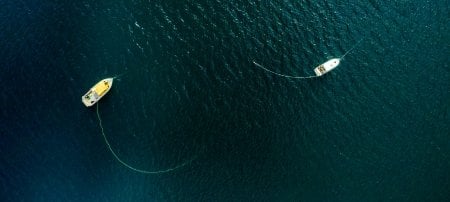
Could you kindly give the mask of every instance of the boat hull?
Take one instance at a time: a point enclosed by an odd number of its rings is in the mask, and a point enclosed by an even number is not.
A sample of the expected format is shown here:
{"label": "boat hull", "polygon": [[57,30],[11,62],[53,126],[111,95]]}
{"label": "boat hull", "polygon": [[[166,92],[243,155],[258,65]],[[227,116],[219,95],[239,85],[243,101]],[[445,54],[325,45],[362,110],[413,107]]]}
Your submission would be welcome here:
{"label": "boat hull", "polygon": [[324,63],[318,66],[314,69],[316,76],[321,76],[329,72],[338,66],[340,62],[340,59],[338,58],[333,58],[335,59],[331,59]]}
{"label": "boat hull", "polygon": [[104,96],[108,93],[112,86],[113,82],[113,78],[107,78],[100,81],[96,84],[85,94],[81,97],[82,99],[83,104],[87,107],[93,106],[96,103]]}

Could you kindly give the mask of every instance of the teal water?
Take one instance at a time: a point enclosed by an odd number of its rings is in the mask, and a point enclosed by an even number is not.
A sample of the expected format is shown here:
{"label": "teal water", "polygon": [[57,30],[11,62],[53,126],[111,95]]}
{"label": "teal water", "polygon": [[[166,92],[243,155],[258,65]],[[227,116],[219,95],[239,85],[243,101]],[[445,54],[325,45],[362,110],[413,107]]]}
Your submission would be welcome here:
{"label": "teal water", "polygon": [[[450,196],[450,141],[449,116],[450,90],[449,3],[441,0],[432,2],[383,1],[352,2],[331,1],[321,2],[299,1],[167,1],[78,1],[71,3],[51,1],[0,2],[0,84],[2,88],[0,99],[0,188],[3,201],[447,201]],[[124,161],[141,169],[158,170],[176,166],[195,157],[192,162],[172,172],[156,175],[143,175],[126,168],[116,161],[104,143],[94,108],[85,108],[80,101],[81,97],[98,79],[123,74],[100,104],[99,108],[106,134],[113,148]],[[306,80],[285,79],[269,73],[255,66],[253,60],[279,73],[302,76],[313,75],[313,68],[331,58],[341,56],[363,37],[362,43],[346,56],[339,67],[321,78]]]}

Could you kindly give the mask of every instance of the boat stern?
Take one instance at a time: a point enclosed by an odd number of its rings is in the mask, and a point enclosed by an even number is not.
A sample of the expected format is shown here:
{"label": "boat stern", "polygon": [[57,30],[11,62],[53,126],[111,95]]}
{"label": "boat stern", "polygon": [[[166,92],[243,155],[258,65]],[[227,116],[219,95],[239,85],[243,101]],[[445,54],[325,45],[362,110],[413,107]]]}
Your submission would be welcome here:
{"label": "boat stern", "polygon": [[82,100],[83,104],[87,107],[89,107],[95,104],[96,102],[95,96],[93,91],[91,90],[86,93],[86,94],[82,96]]}
{"label": "boat stern", "polygon": [[315,76],[320,76],[326,73],[326,71],[323,67],[323,65],[321,65],[317,67],[314,69],[315,74],[317,75]]}

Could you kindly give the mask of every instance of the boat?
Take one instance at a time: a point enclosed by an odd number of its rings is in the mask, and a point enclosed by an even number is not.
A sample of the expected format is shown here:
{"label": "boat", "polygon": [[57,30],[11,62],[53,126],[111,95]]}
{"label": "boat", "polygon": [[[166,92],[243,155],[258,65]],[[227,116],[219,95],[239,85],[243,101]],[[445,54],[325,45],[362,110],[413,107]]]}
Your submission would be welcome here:
{"label": "boat", "polygon": [[86,94],[82,96],[82,101],[85,106],[88,107],[92,106],[99,101],[102,97],[108,93],[112,86],[114,78],[107,78],[100,81],[91,88]]}
{"label": "boat", "polygon": [[340,62],[340,58],[333,58],[322,64],[318,66],[314,69],[316,76],[321,76],[329,72],[338,66]]}

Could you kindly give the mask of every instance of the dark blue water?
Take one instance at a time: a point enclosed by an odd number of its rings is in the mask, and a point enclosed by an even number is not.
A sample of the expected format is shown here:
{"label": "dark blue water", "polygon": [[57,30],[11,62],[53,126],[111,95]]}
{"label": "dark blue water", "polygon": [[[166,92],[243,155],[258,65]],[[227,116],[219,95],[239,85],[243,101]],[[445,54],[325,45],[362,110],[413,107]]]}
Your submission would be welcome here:
{"label": "dark blue water", "polygon": [[[447,201],[450,197],[450,89],[450,21],[448,1],[371,1],[364,2],[320,1],[144,1],[67,1],[0,1],[0,195],[3,201]],[[117,162],[107,148],[103,140],[94,108],[86,108],[80,101],[82,95],[98,80],[123,73],[121,80],[115,80],[112,91],[100,102],[99,108],[107,135],[112,146],[123,160],[141,169],[157,170],[175,166],[196,156],[191,163],[172,172],[158,175],[145,175],[131,171]],[[364,39],[341,63],[339,67],[323,77],[309,80],[294,80],[275,76],[254,66],[253,60],[279,73],[302,76],[312,75],[314,67],[331,58],[341,56],[363,37]]]}

